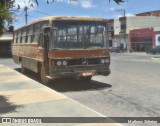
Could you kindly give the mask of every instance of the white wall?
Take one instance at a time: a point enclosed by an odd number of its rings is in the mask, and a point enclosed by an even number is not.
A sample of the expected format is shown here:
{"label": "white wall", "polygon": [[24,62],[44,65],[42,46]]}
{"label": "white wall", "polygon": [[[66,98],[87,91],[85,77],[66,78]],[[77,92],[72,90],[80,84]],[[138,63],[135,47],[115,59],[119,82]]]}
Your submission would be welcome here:
{"label": "white wall", "polygon": [[127,26],[126,33],[128,34],[130,30],[144,28],[149,28],[156,27],[160,26],[160,17],[148,16],[149,17],[145,16],[136,16],[132,17],[127,17],[126,23],[127,21]]}
{"label": "white wall", "polygon": [[11,33],[6,33],[1,36],[0,37],[0,41],[12,41],[13,39],[13,34]]}
{"label": "white wall", "polygon": [[120,23],[119,19],[114,19],[114,33],[115,35],[119,35],[120,30],[121,26],[120,28]]}
{"label": "white wall", "polygon": [[155,27],[153,28],[155,32],[156,31],[160,31],[160,24],[159,27]]}

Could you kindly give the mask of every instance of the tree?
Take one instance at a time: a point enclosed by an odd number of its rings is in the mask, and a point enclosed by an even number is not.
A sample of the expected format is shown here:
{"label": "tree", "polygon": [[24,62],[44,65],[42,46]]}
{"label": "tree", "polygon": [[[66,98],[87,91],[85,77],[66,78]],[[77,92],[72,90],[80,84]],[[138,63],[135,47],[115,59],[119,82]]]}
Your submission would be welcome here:
{"label": "tree", "polygon": [[[12,10],[11,12],[11,8],[15,7],[14,2],[15,4],[15,0],[0,0],[0,35],[2,35],[4,27],[4,25],[6,21],[9,22],[7,21],[12,21],[13,17],[12,19],[14,13],[13,12]],[[118,4],[119,4],[126,1],[127,0],[112,0],[114,1]],[[38,6],[38,0],[30,0],[29,3],[31,2],[35,2]],[[21,8],[20,7],[19,5],[15,5],[17,6],[17,9]],[[69,0],[72,1],[79,1],[77,0]],[[50,1],[46,0],[47,3],[50,3],[48,2]],[[53,2],[56,0],[52,0]],[[109,0],[110,3],[111,0]]]}
{"label": "tree", "polygon": [[11,21],[12,19],[12,13],[13,12],[9,11],[9,6],[10,2],[6,0],[1,0],[0,3],[0,36],[3,32],[3,28],[4,28],[5,21]]}

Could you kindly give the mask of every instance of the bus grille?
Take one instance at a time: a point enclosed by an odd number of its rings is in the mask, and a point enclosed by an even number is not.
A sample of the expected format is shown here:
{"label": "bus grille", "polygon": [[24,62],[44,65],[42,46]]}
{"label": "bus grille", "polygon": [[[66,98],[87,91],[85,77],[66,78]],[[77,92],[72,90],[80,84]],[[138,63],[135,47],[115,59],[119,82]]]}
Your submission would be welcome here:
{"label": "bus grille", "polygon": [[86,59],[88,58],[84,58],[82,59],[72,59],[68,61],[68,65],[89,65],[100,64],[100,59],[95,58],[97,59],[93,58]]}

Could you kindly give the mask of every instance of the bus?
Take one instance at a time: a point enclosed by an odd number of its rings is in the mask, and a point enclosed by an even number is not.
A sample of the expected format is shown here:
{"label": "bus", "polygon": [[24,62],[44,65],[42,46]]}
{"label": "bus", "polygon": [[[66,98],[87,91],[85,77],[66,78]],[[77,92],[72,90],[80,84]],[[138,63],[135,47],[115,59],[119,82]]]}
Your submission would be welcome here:
{"label": "bus", "polygon": [[48,84],[50,80],[57,78],[72,77],[82,80],[87,81],[91,80],[92,76],[97,75],[101,75],[108,76],[110,73],[110,54],[108,44],[107,20],[106,19],[86,17],[50,16],[38,20],[19,28],[15,30],[13,35],[12,52],[14,62],[21,65],[21,69],[23,73],[28,69],[37,73],[39,73],[43,84]]}

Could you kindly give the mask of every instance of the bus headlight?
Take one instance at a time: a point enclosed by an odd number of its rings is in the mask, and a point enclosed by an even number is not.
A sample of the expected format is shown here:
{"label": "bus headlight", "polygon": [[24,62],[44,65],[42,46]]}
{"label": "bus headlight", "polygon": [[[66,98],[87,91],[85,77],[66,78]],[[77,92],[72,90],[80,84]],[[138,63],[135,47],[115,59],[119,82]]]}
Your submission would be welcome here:
{"label": "bus headlight", "polygon": [[62,62],[61,64],[61,61],[57,61],[57,66],[61,66]]}
{"label": "bus headlight", "polygon": [[105,63],[109,63],[109,59],[105,59]]}
{"label": "bus headlight", "polygon": [[67,65],[67,61],[63,61],[62,63],[64,67],[65,66]]}
{"label": "bus headlight", "polygon": [[101,64],[109,63],[109,59],[101,59]]}
{"label": "bus headlight", "polygon": [[101,63],[104,64],[105,62],[105,60],[103,59],[101,59]]}

